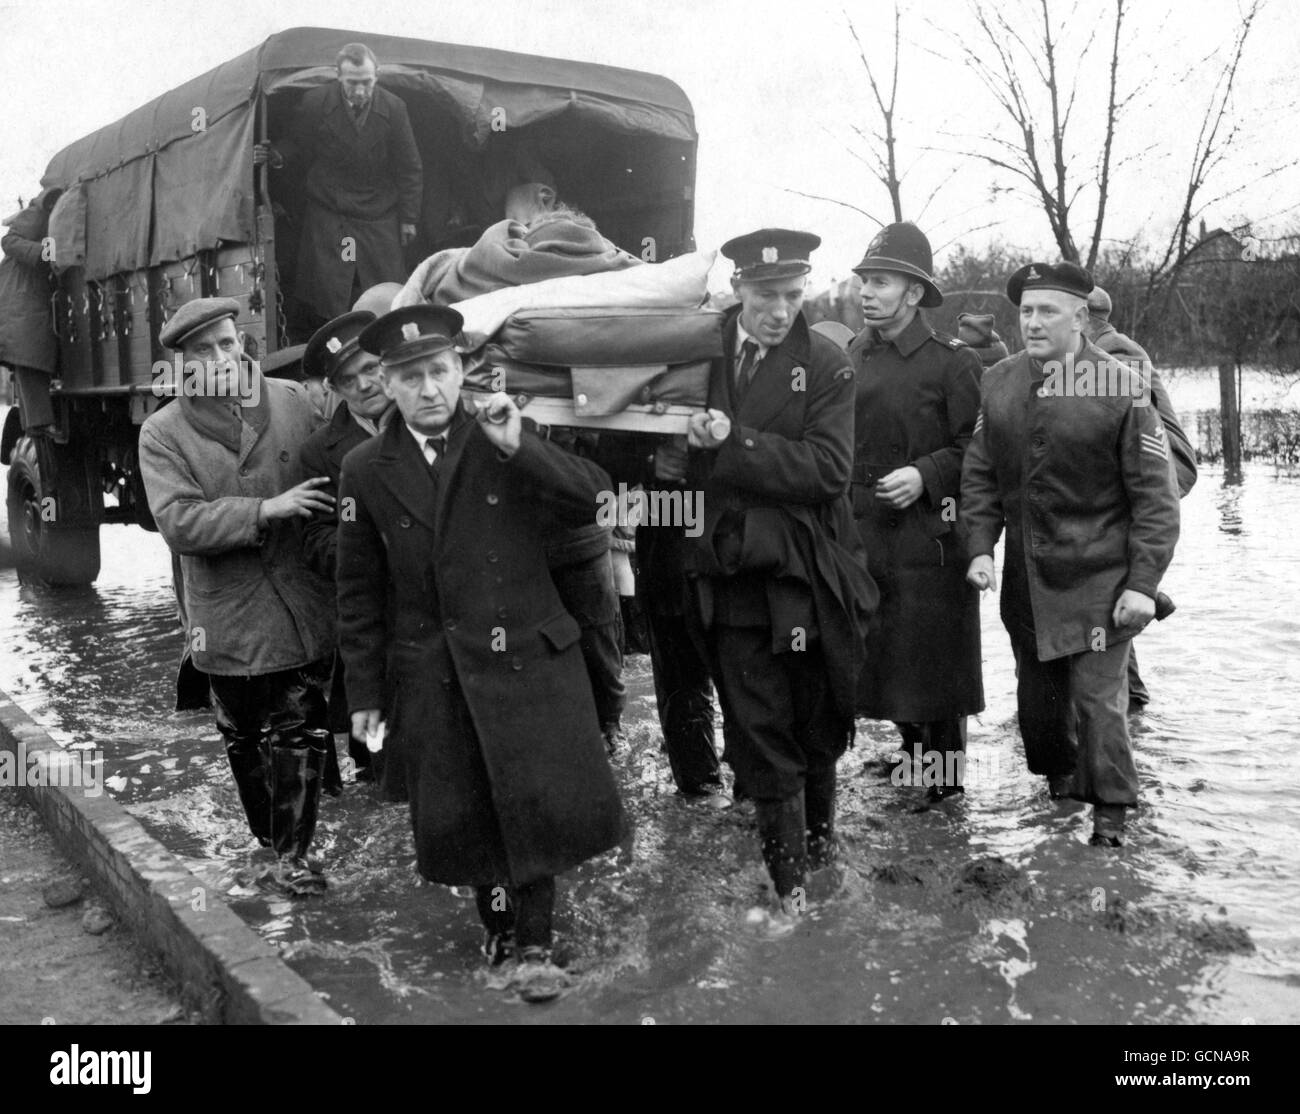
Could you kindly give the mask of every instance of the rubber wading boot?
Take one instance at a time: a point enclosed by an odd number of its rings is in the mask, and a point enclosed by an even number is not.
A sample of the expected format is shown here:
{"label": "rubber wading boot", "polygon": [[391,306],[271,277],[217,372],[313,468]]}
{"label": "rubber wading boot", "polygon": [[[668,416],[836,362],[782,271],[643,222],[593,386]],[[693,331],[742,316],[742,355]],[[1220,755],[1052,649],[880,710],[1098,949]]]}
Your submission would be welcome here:
{"label": "rubber wading boot", "polygon": [[807,863],[807,842],[804,795],[802,791],[782,801],[756,801],[756,815],[762,847],[762,854],[783,907],[796,889],[803,890]]}
{"label": "rubber wading boot", "polygon": [[834,764],[820,769],[811,769],[806,773],[804,790],[805,806],[805,816],[808,831],[807,844],[808,866],[810,870],[818,870],[833,864],[835,860],[834,818],[836,790],[836,769]]}
{"label": "rubber wading boot", "polygon": [[323,893],[326,888],[325,876],[308,864],[306,856],[314,834],[327,750],[333,744],[329,732],[322,729],[307,729],[285,734],[272,733],[270,737],[273,778],[271,822],[273,846],[279,858],[275,879],[277,887],[294,896]]}
{"label": "rubber wading boot", "polygon": [[271,828],[270,770],[267,761],[268,755],[265,741],[259,737],[252,737],[227,735],[226,740],[228,760],[250,829],[264,848],[272,845]]}

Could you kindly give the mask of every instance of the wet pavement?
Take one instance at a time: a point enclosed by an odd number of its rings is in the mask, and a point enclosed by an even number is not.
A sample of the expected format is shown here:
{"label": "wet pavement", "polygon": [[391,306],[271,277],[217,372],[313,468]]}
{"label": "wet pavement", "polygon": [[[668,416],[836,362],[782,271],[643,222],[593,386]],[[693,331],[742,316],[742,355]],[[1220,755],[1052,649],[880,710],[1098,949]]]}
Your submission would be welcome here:
{"label": "wet pavement", "polygon": [[19,586],[12,570],[0,570],[0,687],[65,745],[103,747],[110,791],[194,872],[227,893],[233,905],[338,1012],[360,1023],[461,1021],[574,1022],[1046,1022],[1300,1022],[1300,815],[1297,693],[1300,689],[1299,473],[1250,464],[1243,486],[1228,488],[1211,468],[1183,504],[1183,538],[1164,588],[1178,603],[1178,614],[1142,635],[1138,651],[1154,703],[1133,725],[1144,806],[1122,851],[1090,848],[1088,810],[1049,802],[1041,782],[1027,774],[1015,726],[1011,655],[991,597],[983,603],[987,711],[971,723],[967,795],[934,811],[920,809],[923,790],[889,783],[892,727],[862,723],[857,744],[840,762],[842,875],[812,880],[810,912],[792,935],[773,940],[747,913],[762,900],[765,878],[748,809],[710,810],[676,797],[659,741],[647,659],[631,658],[627,746],[614,761],[634,831],[628,843],[562,878],[556,930],[578,986],[546,1007],[523,1006],[485,986],[476,949],[480,937],[471,897],[417,878],[405,806],[379,804],[368,786],[349,785],[342,800],[324,800],[317,843],[332,885],[322,900],[290,903],[241,886],[236,876],[256,861],[215,730],[207,713],[173,713],[171,683],[179,647],[167,553],[158,537],[127,526],[103,529],[103,572],[93,589],[71,592]]}

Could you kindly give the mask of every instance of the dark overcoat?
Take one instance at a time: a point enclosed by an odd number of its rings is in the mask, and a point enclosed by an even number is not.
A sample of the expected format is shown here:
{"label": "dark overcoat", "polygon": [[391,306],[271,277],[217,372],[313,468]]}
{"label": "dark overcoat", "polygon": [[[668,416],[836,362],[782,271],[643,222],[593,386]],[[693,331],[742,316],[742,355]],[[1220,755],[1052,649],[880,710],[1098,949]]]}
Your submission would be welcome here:
{"label": "dark overcoat", "polygon": [[11,367],[26,367],[53,374],[57,367],[58,349],[51,318],[51,295],[54,289],[49,261],[44,258],[43,240],[47,233],[48,216],[42,203],[43,193],[14,217],[0,242],[5,257],[0,262],[0,362]]}
{"label": "dark overcoat", "polygon": [[580,625],[564,608],[548,573],[543,541],[550,528],[587,524],[609,479],[599,467],[525,432],[516,455],[504,460],[477,424],[462,411],[454,424],[436,481],[406,425],[396,416],[382,433],[345,458],[340,497],[355,500],[355,521],[340,521],[338,559],[340,634],[351,710],[382,708],[406,764],[418,866],[425,879],[448,884],[523,883],[566,870],[618,843],[624,822],[579,646]]}
{"label": "dark overcoat", "polygon": [[811,331],[801,312],[782,344],[769,350],[755,368],[752,381],[738,407],[733,400],[738,306],[728,311],[723,328],[725,356],[712,364],[708,404],[731,418],[731,434],[717,451],[692,453],[687,486],[703,494],[703,519],[700,537],[688,540],[687,569],[697,587],[701,618],[707,628],[716,620],[746,626],[771,626],[773,654],[791,650],[798,630],[818,632],[837,708],[850,719],[868,619],[879,597],[867,570],[848,495],[853,443],[853,378],[844,353],[831,340]]}
{"label": "dark overcoat", "polygon": [[[961,462],[978,416],[981,363],[973,350],[933,330],[919,312],[894,341],[882,343],[872,329],[863,330],[848,347],[856,378],[853,510],[866,549],[869,569],[880,589],[881,601],[867,638],[867,654],[858,689],[858,712],[865,716],[904,722],[925,722],[977,713],[984,708],[981,668],[979,592],[965,581],[967,559],[956,528]],[[918,501],[898,511],[875,497],[876,483],[887,474],[908,464],[920,470],[924,488]]]}
{"label": "dark overcoat", "polygon": [[329,319],[351,309],[354,274],[363,290],[383,281],[404,282],[406,271],[399,234],[399,223],[418,223],[422,193],[422,167],[406,107],[398,96],[376,86],[367,117],[359,129],[354,122],[338,81],[307,91],[295,112],[287,137],[276,144],[287,161],[305,168],[305,206],[294,288],[295,296]]}
{"label": "dark overcoat", "polygon": [[[340,401],[329,422],[311,435],[299,450],[304,477],[326,476],[331,482],[320,489],[337,499],[343,460],[352,449],[370,439],[371,435],[353,419],[345,401]],[[336,568],[338,505],[333,510],[314,513],[304,526],[304,551],[309,564],[318,574],[334,581]]]}
{"label": "dark overcoat", "polygon": [[[1154,406],[1134,404],[1144,393],[1131,379],[1127,390],[1082,397],[1048,389],[1042,364],[1021,352],[985,371],[981,386],[981,412],[963,463],[960,515],[971,556],[990,555],[1004,524],[1007,536],[1001,595],[1001,616],[1012,637],[1033,636],[1040,661],[1048,661],[1123,641],[1135,631],[1115,628],[1110,618],[1120,594],[1128,588],[1153,598],[1172,558],[1179,531],[1179,507],[1167,436]],[[1089,343],[1075,359],[1103,367],[1107,355]]]}

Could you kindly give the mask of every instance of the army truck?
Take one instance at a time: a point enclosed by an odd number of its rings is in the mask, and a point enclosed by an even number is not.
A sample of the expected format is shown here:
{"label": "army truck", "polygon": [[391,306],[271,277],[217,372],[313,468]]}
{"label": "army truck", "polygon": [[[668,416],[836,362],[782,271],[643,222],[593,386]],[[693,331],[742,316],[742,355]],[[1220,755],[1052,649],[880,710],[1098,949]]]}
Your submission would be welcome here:
{"label": "army truck", "polygon": [[53,427],[26,430],[20,410],[10,410],[0,437],[0,462],[8,464],[7,512],[15,559],[24,579],[54,584],[90,584],[100,571],[100,524],[119,521],[153,529],[137,464],[138,427],[168,396],[154,370],[169,355],[157,341],[162,325],[179,306],[196,297],[219,295],[239,301],[238,324],[249,356],[263,359],[295,342],[287,312],[303,197],[301,180],[254,163],[254,145],[283,136],[298,102],[309,88],[334,80],[336,52],[348,42],[365,42],[380,59],[380,84],[405,101],[425,170],[419,238],[407,251],[408,270],[433,250],[472,243],[483,228],[501,218],[502,168],[532,159],[545,165],[560,197],[590,214],[609,239],[642,258],[663,260],[691,250],[697,137],[691,103],[674,83],[649,73],[497,50],[333,29],[295,28],[281,33],[63,149],[52,159],[41,183],[65,190],[51,214],[49,236],[57,279],[50,306],[61,359],[50,389],[58,421]]}

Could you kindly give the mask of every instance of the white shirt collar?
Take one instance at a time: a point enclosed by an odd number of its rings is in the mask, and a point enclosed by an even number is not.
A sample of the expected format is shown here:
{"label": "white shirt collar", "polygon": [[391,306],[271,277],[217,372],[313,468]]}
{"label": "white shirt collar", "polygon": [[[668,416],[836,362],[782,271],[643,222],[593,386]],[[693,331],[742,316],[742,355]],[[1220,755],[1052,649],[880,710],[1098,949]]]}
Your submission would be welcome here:
{"label": "white shirt collar", "polygon": [[746,341],[750,341],[757,346],[756,362],[763,360],[769,348],[747,333],[737,317],[737,336],[735,350],[735,356],[740,357],[743,351],[743,346]]}

